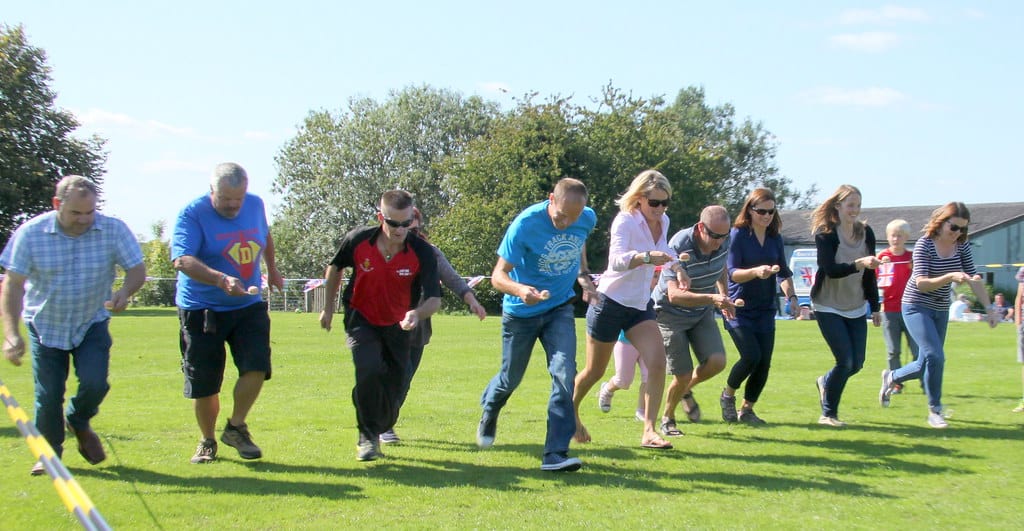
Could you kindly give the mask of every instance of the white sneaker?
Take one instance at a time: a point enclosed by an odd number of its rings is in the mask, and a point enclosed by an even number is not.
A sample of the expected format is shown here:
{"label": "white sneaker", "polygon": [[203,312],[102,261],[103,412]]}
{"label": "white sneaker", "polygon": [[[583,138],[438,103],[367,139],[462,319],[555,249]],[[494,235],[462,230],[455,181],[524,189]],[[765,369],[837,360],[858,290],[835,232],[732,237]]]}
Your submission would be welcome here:
{"label": "white sneaker", "polygon": [[931,427],[939,429],[943,429],[948,427],[948,424],[942,414],[934,412],[930,412],[928,418],[928,423]]}
{"label": "white sneaker", "polygon": [[818,419],[818,424],[830,426],[835,427],[842,427],[846,426],[846,423],[834,417],[825,416],[823,415]]}
{"label": "white sneaker", "polygon": [[879,400],[882,407],[889,407],[890,403],[890,396],[892,388],[892,371],[888,369],[883,369],[881,373],[881,387],[879,393]]}
{"label": "white sneaker", "polygon": [[601,411],[605,413],[609,412],[611,408],[611,402],[613,393],[607,391],[607,382],[601,384],[598,395],[598,405]]}

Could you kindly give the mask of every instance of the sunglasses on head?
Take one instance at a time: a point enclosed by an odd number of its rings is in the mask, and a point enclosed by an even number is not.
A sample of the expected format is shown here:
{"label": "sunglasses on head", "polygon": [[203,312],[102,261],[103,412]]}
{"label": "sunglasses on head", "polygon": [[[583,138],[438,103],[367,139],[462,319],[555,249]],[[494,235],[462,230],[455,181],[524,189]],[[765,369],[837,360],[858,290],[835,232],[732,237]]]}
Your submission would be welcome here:
{"label": "sunglasses on head", "polygon": [[704,231],[710,238],[718,240],[718,239],[722,239],[728,236],[728,233],[717,233],[711,230],[705,225],[702,222],[702,227]]}
{"label": "sunglasses on head", "polygon": [[774,208],[770,209],[757,208],[751,207],[751,210],[756,213],[763,216],[774,215],[776,211]]}
{"label": "sunglasses on head", "polygon": [[394,228],[408,228],[414,221],[414,217],[401,222],[393,220],[388,218],[384,218],[385,223]]}
{"label": "sunglasses on head", "polygon": [[670,202],[668,198],[660,200],[647,198],[647,203],[651,208],[668,207]]}
{"label": "sunglasses on head", "polygon": [[952,223],[952,221],[948,220],[947,219],[947,223],[949,223],[950,230],[954,232],[959,232],[963,231],[966,232],[968,228],[966,224],[961,226]]}

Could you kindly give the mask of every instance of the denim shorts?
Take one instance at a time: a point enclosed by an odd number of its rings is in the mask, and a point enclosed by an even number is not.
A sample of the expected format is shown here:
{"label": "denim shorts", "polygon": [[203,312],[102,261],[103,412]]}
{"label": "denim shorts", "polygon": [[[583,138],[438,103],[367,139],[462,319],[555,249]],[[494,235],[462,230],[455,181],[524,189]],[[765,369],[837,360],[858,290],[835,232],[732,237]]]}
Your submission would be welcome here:
{"label": "denim shorts", "polygon": [[255,371],[266,373],[265,379],[271,378],[270,320],[265,301],[236,310],[217,312],[210,310],[179,310],[180,330],[180,348],[182,356],[182,369],[184,376],[184,397],[189,398],[201,398],[218,394],[222,384],[226,360],[225,342],[230,346],[232,358],[239,374]]}
{"label": "denim shorts", "polygon": [[588,335],[597,341],[606,342],[617,342],[620,331],[627,331],[636,325],[644,321],[655,320],[655,313],[653,307],[653,300],[648,300],[647,308],[640,310],[620,304],[600,292],[598,304],[589,307],[586,315]]}

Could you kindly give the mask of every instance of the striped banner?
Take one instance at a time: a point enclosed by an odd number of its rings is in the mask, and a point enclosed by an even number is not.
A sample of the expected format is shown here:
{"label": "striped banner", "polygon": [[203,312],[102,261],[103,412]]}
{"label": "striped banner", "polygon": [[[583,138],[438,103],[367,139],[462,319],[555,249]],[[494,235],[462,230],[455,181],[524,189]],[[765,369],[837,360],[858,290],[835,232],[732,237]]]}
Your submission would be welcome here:
{"label": "striped banner", "polygon": [[48,475],[52,478],[54,487],[68,510],[75,515],[84,529],[91,531],[105,531],[111,529],[95,507],[90,499],[53,451],[53,449],[41,435],[26,413],[10,393],[5,384],[0,379],[0,399],[6,408],[9,417],[13,420],[33,454],[43,465]]}

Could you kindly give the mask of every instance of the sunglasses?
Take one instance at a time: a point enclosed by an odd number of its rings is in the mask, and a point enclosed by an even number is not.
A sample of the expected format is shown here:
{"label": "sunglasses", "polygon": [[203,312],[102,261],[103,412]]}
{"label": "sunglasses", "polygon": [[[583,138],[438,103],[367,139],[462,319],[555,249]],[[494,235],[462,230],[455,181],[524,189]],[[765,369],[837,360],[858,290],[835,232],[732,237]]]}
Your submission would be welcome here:
{"label": "sunglasses", "polygon": [[728,236],[728,233],[717,233],[711,230],[705,225],[702,224],[702,227],[705,233],[711,238],[716,240],[724,238]]}
{"label": "sunglasses", "polygon": [[966,232],[968,227],[966,224],[961,226],[953,224],[951,221],[947,220],[947,223],[949,223],[950,230],[954,232],[959,232],[961,231]]}
{"label": "sunglasses", "polygon": [[408,228],[414,221],[414,217],[401,222],[393,220],[388,218],[384,218],[384,221],[390,226],[394,228]]}
{"label": "sunglasses", "polygon": [[647,198],[647,203],[651,208],[668,207],[670,202],[670,199],[666,199],[660,200]]}
{"label": "sunglasses", "polygon": [[760,215],[765,216],[774,215],[776,211],[774,208],[770,209],[766,209],[750,207],[752,211]]}

